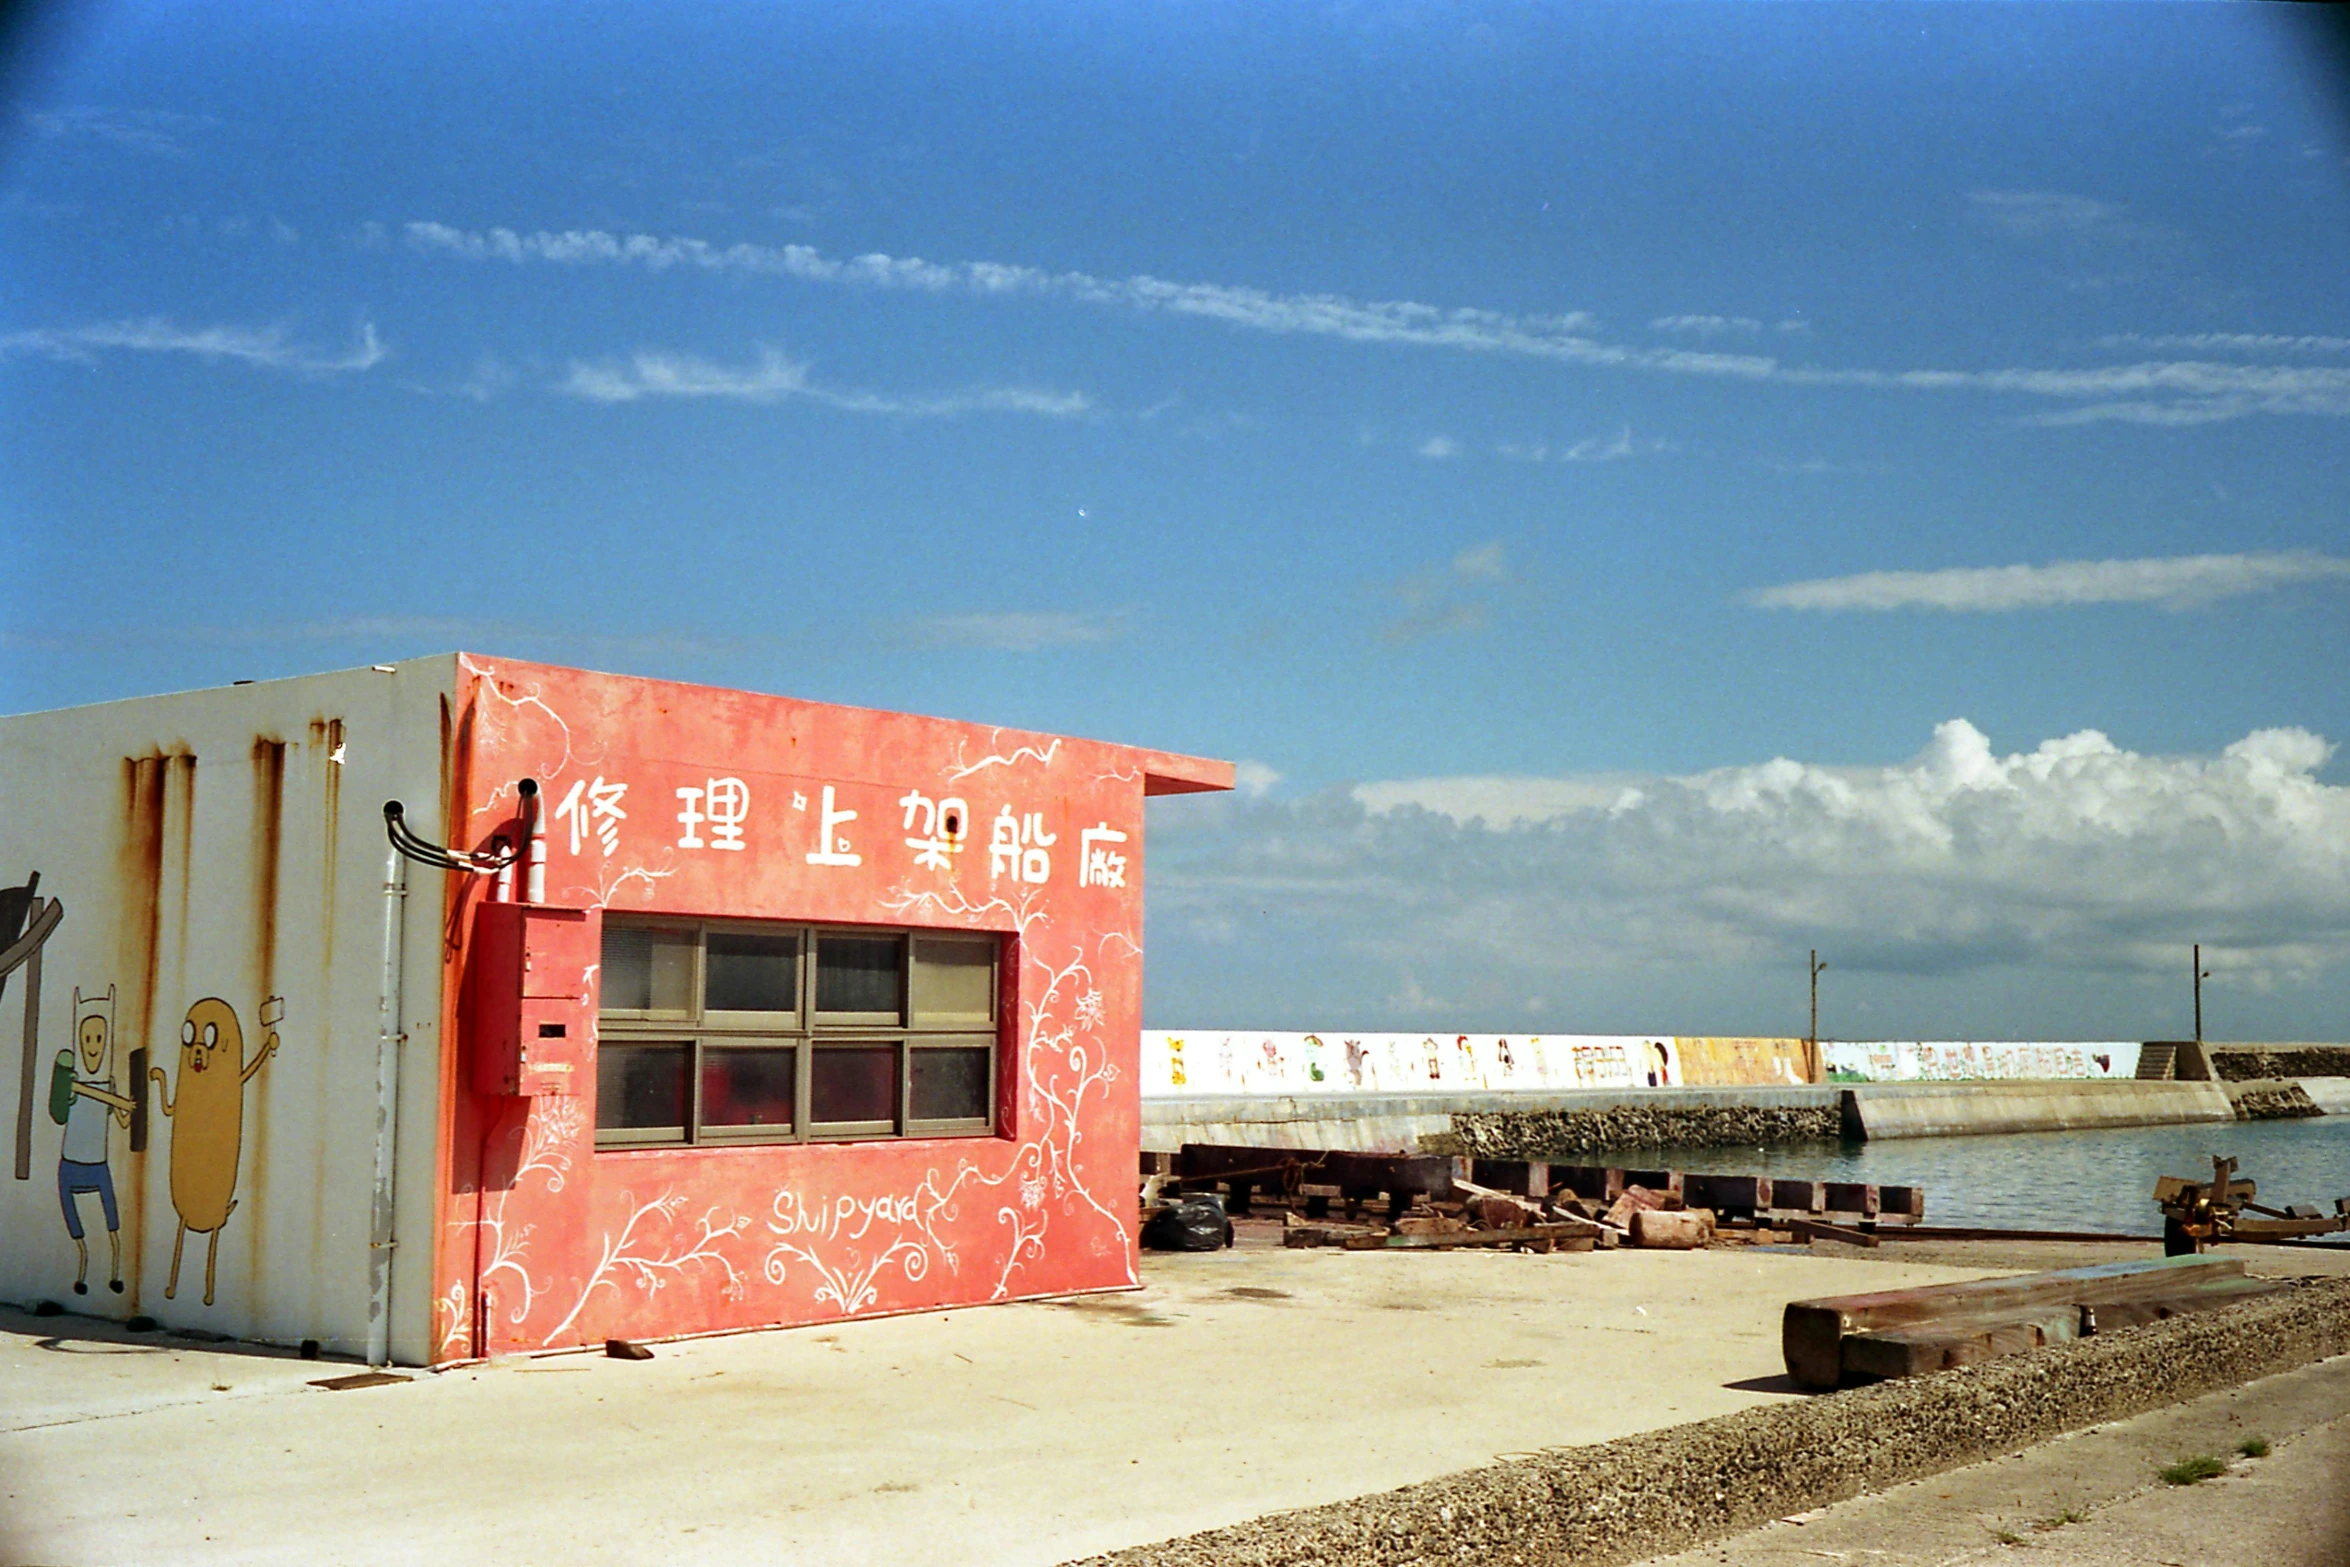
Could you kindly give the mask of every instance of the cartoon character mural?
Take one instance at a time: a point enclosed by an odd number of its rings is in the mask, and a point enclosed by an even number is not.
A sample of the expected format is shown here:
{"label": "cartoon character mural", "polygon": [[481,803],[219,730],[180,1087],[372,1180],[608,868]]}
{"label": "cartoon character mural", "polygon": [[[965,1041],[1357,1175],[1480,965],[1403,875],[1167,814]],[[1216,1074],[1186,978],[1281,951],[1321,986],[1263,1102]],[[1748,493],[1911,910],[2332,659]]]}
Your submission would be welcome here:
{"label": "cartoon character mural", "polygon": [[1170,1036],[1168,1042],[1171,1086],[1180,1088],[1187,1085],[1183,1051],[1185,1043],[1183,1038]]}
{"label": "cartoon character mural", "polygon": [[1365,1070],[1368,1054],[1360,1039],[1346,1039],[1344,1043],[1346,1066],[1352,1086],[1359,1088],[1365,1086]]}
{"label": "cartoon character mural", "polygon": [[51,1120],[64,1128],[58,1170],[58,1189],[66,1228],[77,1249],[76,1294],[88,1294],[89,1248],[77,1200],[92,1193],[99,1198],[110,1249],[109,1289],[117,1294],[123,1291],[119,1210],[111,1175],[109,1148],[111,1122],[129,1126],[134,1100],[117,1088],[112,1060],[115,990],[110,985],[102,999],[74,990],[75,1045],[58,1052],[52,1067],[48,1110]]}
{"label": "cartoon character mural", "polygon": [[203,998],[191,1006],[182,1024],[176,1099],[161,1067],[150,1068],[150,1075],[163,1087],[160,1107],[173,1124],[170,1163],[171,1194],[179,1221],[165,1297],[175,1298],[185,1238],[190,1230],[209,1236],[203,1303],[212,1305],[220,1230],[237,1205],[235,1194],[242,1140],[244,1086],[280,1048],[276,1026],[285,1013],[282,996],[265,1000],[258,1018],[268,1033],[250,1060],[245,1059],[243,1031],[233,1007],[219,998]]}
{"label": "cartoon character mural", "polygon": [[1306,1034],[1303,1041],[1306,1051],[1306,1061],[1309,1078],[1314,1082],[1321,1082],[1327,1080],[1320,1058],[1320,1053],[1324,1047],[1323,1042],[1317,1035]]}
{"label": "cartoon character mural", "polygon": [[1430,1037],[1423,1039],[1422,1046],[1426,1056],[1428,1077],[1432,1081],[1442,1081],[1440,1050],[1435,1040]]}

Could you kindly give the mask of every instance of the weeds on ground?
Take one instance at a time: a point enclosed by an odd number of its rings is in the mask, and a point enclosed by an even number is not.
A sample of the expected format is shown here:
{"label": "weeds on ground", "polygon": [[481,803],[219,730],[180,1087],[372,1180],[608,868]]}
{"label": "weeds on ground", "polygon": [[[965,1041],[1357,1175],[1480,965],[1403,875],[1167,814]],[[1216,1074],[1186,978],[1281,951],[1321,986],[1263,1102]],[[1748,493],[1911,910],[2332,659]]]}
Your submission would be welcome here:
{"label": "weeds on ground", "polygon": [[2256,1459],[2268,1457],[2272,1450],[2269,1440],[2262,1436],[2255,1435],[2246,1438],[2238,1444],[2236,1451],[2244,1457]]}
{"label": "weeds on ground", "polygon": [[2158,1477],[2163,1483],[2175,1486],[2191,1485],[2217,1476],[2225,1472],[2226,1466],[2219,1458],[2209,1455],[2195,1455],[2186,1457],[2158,1471]]}
{"label": "weeds on ground", "polygon": [[2036,1521],[2031,1527],[2037,1532],[2052,1532],[2066,1526],[2087,1521],[2087,1515],[2080,1511],[2068,1509],[2050,1517]]}
{"label": "weeds on ground", "polygon": [[2009,1530],[1993,1526],[1986,1526],[1993,1539],[2002,1546],[2018,1546],[2026,1543],[2023,1537]]}

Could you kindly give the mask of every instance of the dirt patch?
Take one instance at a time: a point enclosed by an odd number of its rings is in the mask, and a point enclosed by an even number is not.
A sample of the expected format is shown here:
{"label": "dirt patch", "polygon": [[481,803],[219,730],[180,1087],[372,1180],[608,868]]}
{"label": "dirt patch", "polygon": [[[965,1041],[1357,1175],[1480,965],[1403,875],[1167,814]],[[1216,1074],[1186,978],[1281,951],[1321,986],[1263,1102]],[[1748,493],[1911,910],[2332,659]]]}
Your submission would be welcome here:
{"label": "dirt patch", "polygon": [[2350,1351],[2350,1280],[2322,1279],[2228,1310],[2164,1322],[1936,1375],[1753,1408],[1715,1419],[1500,1463],[1422,1484],[1087,1559],[1087,1567],[1264,1567],[1343,1562],[1378,1567],[1467,1559],[1547,1567],[1609,1567],[1733,1535],[1776,1518],[2037,1445],[2066,1432],[2125,1417]]}

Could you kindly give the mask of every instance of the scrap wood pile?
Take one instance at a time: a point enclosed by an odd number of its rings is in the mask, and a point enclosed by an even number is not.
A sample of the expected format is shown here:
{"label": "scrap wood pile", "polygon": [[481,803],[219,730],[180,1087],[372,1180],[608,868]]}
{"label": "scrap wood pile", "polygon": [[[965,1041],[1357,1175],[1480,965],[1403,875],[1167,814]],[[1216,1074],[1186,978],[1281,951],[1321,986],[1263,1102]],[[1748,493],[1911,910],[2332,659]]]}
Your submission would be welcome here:
{"label": "scrap wood pile", "polygon": [[1176,1205],[1220,1189],[1227,1194],[1217,1214],[1248,1215],[1261,1199],[1282,1206],[1286,1244],[1371,1250],[1491,1247],[1525,1251],[1582,1251],[1626,1245],[1667,1250],[1821,1237],[1874,1246],[1879,1222],[1915,1224],[1922,1215],[1922,1195],[1913,1188],[1496,1160],[1189,1144],[1177,1155],[1145,1155],[1145,1243],[1174,1235]]}
{"label": "scrap wood pile", "polygon": [[1783,1354],[1789,1377],[1807,1388],[1833,1388],[1841,1383],[1912,1376],[2237,1303],[2291,1287],[2282,1281],[2246,1277],[2242,1259],[2187,1255],[1789,1303],[1783,1315]]}

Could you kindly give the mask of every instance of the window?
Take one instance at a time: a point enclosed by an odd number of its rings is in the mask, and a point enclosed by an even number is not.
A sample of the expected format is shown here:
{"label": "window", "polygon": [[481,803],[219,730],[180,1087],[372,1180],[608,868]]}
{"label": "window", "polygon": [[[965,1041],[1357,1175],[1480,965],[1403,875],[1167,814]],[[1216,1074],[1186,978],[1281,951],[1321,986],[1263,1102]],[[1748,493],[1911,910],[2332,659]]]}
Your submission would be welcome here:
{"label": "window", "polygon": [[606,917],[603,935],[596,1128],[597,1147],[757,1143],[992,1134],[994,1129],[1000,940],[991,935]]}

